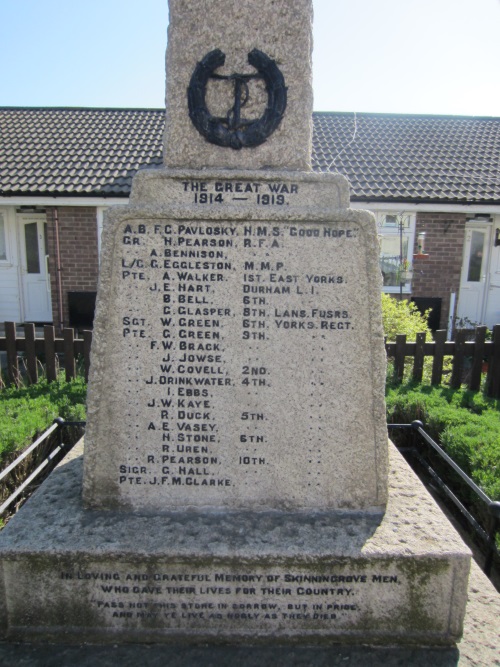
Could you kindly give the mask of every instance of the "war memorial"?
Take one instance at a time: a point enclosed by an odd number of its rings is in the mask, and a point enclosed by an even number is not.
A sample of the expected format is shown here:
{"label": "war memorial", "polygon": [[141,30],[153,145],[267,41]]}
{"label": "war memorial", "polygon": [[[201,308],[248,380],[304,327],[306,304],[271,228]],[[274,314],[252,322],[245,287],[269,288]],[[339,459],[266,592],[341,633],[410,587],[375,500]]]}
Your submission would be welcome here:
{"label": "war memorial", "polygon": [[453,646],[462,635],[471,554],[388,440],[384,404],[385,360],[380,305],[381,282],[375,221],[370,213],[349,208],[349,186],[343,176],[311,172],[311,0],[254,0],[243,5],[229,0],[171,0],[167,55],[166,125],[163,168],[137,172],[129,204],[109,209],[104,227],[84,456],[68,457],[0,535],[0,630],[6,639],[106,642],[311,642]]}

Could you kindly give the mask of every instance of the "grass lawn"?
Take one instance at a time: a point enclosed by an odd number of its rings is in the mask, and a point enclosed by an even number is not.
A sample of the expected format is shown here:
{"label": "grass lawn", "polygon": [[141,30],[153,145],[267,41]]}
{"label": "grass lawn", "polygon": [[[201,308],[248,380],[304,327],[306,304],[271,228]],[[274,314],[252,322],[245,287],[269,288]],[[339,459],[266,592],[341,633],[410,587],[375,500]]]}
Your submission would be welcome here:
{"label": "grass lawn", "polygon": [[6,455],[14,451],[23,449],[50,426],[55,417],[61,417],[66,420],[85,420],[86,385],[82,377],[70,382],[66,382],[62,373],[57,381],[49,384],[45,379],[34,385],[17,388],[13,386],[3,389],[0,393],[0,467]]}
{"label": "grass lawn", "polygon": [[[454,390],[444,386],[435,387],[406,383],[396,386],[389,382],[386,394],[388,423],[408,423],[419,418],[431,436],[438,441],[465,472],[494,500],[500,500],[500,401],[486,398],[481,392],[471,392],[464,389]],[[44,379],[35,385],[19,388],[11,387],[0,391],[0,466],[6,454],[26,447],[41,433],[49,427],[55,417],[59,416],[67,420],[85,420],[86,385],[82,377],[67,383],[62,374],[57,382],[49,383]]]}

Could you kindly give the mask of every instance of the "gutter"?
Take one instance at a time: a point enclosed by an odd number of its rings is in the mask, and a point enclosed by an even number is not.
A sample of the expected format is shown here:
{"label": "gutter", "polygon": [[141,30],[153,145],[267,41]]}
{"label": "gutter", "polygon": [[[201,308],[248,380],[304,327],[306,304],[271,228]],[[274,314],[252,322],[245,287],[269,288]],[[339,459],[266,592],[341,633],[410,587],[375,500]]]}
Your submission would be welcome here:
{"label": "gutter", "polygon": [[397,204],[428,205],[435,205],[458,206],[466,207],[471,206],[496,206],[500,205],[500,199],[489,199],[479,200],[452,198],[443,198],[439,199],[410,197],[406,198],[398,197],[371,197],[351,195],[350,202],[362,203],[375,202],[379,204],[389,203]]}
{"label": "gutter", "polygon": [[414,203],[409,201],[403,202],[392,202],[376,200],[367,200],[361,201],[357,199],[351,199],[350,207],[356,209],[366,209],[374,211],[404,211],[408,213],[428,212],[437,213],[461,213],[466,215],[477,214],[500,215],[500,203],[485,204],[476,202],[468,204],[452,203],[447,204],[435,202],[431,203]]}

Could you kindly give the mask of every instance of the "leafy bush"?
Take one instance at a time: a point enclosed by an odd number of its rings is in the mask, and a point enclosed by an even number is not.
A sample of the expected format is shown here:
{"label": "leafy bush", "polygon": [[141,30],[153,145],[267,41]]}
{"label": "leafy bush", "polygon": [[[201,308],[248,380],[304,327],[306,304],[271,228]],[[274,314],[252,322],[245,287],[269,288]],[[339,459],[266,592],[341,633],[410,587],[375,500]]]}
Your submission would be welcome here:
{"label": "leafy bush", "polygon": [[[400,300],[394,298],[387,294],[382,294],[382,314],[384,333],[388,341],[395,342],[397,334],[406,334],[408,342],[415,341],[417,333],[426,333],[429,342],[432,338],[432,333],[428,326],[428,310],[422,315],[415,304],[404,299]],[[424,357],[423,382],[430,382],[432,373],[432,357]],[[405,359],[404,378],[410,378],[414,361],[412,356]],[[394,375],[394,358],[388,358],[387,377],[390,383],[395,380]],[[451,362],[451,357],[445,357],[445,372],[449,370]]]}
{"label": "leafy bush", "polygon": [[71,421],[85,420],[86,385],[83,378],[78,378],[70,382],[66,382],[61,374],[57,382],[48,383],[45,379],[34,385],[17,388],[13,386],[3,389],[0,393],[0,461],[5,454],[17,450],[21,450],[33,441],[39,435],[48,428],[56,416]]}
{"label": "leafy bush", "polygon": [[397,334],[406,334],[409,341],[415,341],[417,333],[424,332],[430,336],[431,332],[427,324],[428,312],[422,315],[415,304],[404,299],[400,300],[394,298],[389,295],[384,293],[382,296],[382,315],[384,332],[388,341],[395,341]]}
{"label": "leafy bush", "polygon": [[417,418],[425,424],[425,429],[435,440],[439,442],[455,462],[494,500],[500,500],[500,422],[499,401],[487,398],[480,392],[472,392],[465,389],[454,390],[448,387],[433,387],[408,383],[395,387],[388,387],[386,394],[388,423],[410,423]]}

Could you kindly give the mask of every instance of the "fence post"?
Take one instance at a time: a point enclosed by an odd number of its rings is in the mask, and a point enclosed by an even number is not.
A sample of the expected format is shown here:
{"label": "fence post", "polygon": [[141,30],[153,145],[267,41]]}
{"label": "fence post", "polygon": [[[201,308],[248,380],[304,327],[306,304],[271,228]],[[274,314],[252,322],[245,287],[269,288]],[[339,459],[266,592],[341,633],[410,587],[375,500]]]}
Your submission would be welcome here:
{"label": "fence post", "polygon": [[483,325],[476,327],[475,334],[475,344],[473,361],[468,386],[469,389],[473,391],[478,391],[480,388],[483,362],[485,347],[485,339],[487,327]]}
{"label": "fence post", "polygon": [[66,380],[68,382],[76,377],[76,368],[74,350],[74,330],[71,328],[65,328],[63,331],[65,363]]}
{"label": "fence post", "polygon": [[414,381],[420,382],[422,381],[425,352],[426,332],[420,332],[416,334],[416,343],[414,360],[413,371],[412,377]]}
{"label": "fence post", "polygon": [[497,534],[500,530],[500,502],[496,501],[492,501],[488,507],[489,513],[489,522],[488,533],[490,545],[490,549],[485,561],[484,567],[484,571],[487,576],[490,577],[493,564],[494,556],[496,551],[495,547]]}
{"label": "fence post", "polygon": [[487,383],[487,392],[489,397],[496,398],[500,398],[500,325],[496,324],[493,329],[493,351],[489,359],[489,363]]}
{"label": "fence post", "polygon": [[35,345],[35,325],[32,323],[27,323],[24,325],[25,345],[26,365],[29,384],[35,384],[38,382],[38,372]]}
{"label": "fence post", "polygon": [[464,329],[458,329],[455,333],[455,345],[453,361],[452,374],[450,385],[453,388],[460,388],[462,381],[466,335],[467,331]]}
{"label": "fence post", "polygon": [[55,328],[51,325],[44,325],[44,341],[46,361],[46,366],[47,380],[50,382],[55,381],[57,376],[56,367],[55,344]]}
{"label": "fence post", "polygon": [[396,337],[396,346],[394,360],[395,358],[395,365],[394,370],[395,376],[398,382],[402,382],[404,374],[404,367],[406,347],[406,338],[407,338],[405,334],[397,334]]}
{"label": "fence post", "polygon": [[88,378],[90,365],[90,353],[92,338],[92,330],[83,330],[84,350],[84,364],[85,382],[88,382]]}
{"label": "fence post", "polygon": [[446,340],[447,332],[446,330],[437,330],[434,335],[435,346],[431,381],[432,385],[440,385],[442,380],[444,352],[444,348]]}
{"label": "fence post", "polygon": [[18,360],[16,338],[16,327],[14,322],[5,322],[6,347],[7,357],[7,375],[9,382],[19,387],[20,379]]}

